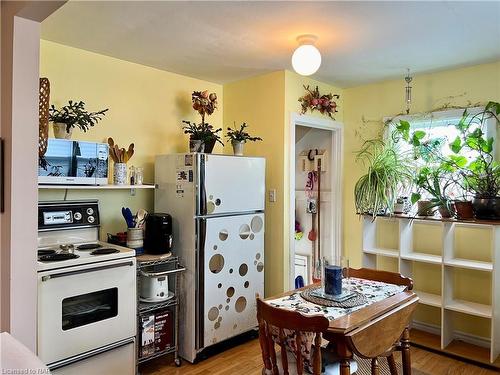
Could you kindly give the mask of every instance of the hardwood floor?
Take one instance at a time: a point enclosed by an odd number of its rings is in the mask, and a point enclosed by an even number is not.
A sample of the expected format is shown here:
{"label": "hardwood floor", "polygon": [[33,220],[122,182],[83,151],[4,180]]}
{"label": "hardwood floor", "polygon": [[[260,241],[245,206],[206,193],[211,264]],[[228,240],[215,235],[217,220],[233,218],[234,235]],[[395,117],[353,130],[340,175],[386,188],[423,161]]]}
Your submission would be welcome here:
{"label": "hardwood floor", "polygon": [[[141,369],[141,374],[158,375],[232,375],[236,374],[253,375],[261,375],[262,363],[260,348],[258,340],[256,339],[235,347],[213,356],[195,365],[192,365],[184,361],[180,368],[175,367],[171,358],[158,359],[142,366]],[[488,375],[498,374],[498,372],[479,367],[417,348],[412,347],[412,367],[430,375]]]}

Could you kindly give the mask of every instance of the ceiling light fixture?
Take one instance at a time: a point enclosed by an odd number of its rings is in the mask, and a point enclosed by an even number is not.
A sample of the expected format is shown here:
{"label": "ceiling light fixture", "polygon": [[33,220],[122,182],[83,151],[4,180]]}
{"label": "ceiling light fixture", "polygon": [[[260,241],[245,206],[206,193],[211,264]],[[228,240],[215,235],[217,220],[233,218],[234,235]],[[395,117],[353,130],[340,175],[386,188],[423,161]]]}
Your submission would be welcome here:
{"label": "ceiling light fixture", "polygon": [[297,41],[299,46],[294,52],[292,56],[292,65],[294,70],[299,74],[304,76],[308,76],[314,74],[319,68],[321,64],[321,55],[319,51],[314,44],[317,40],[317,36],[308,34],[309,35],[301,35],[297,37]]}

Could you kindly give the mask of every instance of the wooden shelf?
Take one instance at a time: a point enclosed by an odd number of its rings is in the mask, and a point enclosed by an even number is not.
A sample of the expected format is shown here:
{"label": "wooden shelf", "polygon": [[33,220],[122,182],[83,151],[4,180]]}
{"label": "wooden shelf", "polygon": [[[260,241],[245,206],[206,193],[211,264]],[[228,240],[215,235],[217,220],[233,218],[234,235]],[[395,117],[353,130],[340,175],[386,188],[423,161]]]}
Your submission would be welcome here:
{"label": "wooden shelf", "polygon": [[396,258],[400,257],[398,251],[393,249],[374,248],[372,249],[366,249],[365,248],[364,253],[388,257]]}
{"label": "wooden shelf", "polygon": [[473,302],[461,300],[453,300],[444,306],[445,309],[467,314],[487,318],[492,318],[492,307],[489,305],[481,304]]}
{"label": "wooden shelf", "polygon": [[423,253],[415,252],[411,252],[406,254],[401,254],[401,259],[421,262],[433,264],[441,264],[442,262],[442,257],[437,255]]}
{"label": "wooden shelf", "polygon": [[442,305],[442,299],[441,295],[434,294],[417,290],[414,290],[414,291],[420,299],[419,303],[425,305],[437,307],[441,307]]}
{"label": "wooden shelf", "polygon": [[154,184],[130,185],[118,185],[110,184],[108,185],[38,185],[38,189],[69,190],[113,190],[134,189],[156,189]]}
{"label": "wooden shelf", "polygon": [[493,264],[491,262],[487,262],[470,260],[466,259],[455,258],[453,259],[445,260],[444,264],[447,266],[453,267],[470,269],[489,272],[492,272],[493,268]]}

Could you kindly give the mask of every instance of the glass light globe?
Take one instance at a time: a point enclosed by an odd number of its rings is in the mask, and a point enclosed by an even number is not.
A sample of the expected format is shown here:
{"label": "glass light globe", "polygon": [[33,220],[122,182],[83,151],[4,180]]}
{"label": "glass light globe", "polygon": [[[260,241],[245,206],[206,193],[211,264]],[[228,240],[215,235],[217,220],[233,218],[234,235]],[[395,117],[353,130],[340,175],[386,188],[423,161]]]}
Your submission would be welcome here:
{"label": "glass light globe", "polygon": [[308,44],[303,44],[297,48],[294,52],[292,56],[292,65],[295,71],[299,74],[304,76],[308,76],[314,74],[319,68],[321,64],[321,55],[318,49],[314,45]]}

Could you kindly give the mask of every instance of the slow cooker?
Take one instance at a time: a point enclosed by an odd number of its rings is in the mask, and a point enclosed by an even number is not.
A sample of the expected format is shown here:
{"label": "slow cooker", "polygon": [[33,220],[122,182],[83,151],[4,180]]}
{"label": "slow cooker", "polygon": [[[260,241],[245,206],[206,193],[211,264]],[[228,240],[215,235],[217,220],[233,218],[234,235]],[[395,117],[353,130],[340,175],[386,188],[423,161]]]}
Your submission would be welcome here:
{"label": "slow cooker", "polygon": [[169,291],[168,274],[172,272],[170,271],[149,272],[145,270],[140,270],[140,278],[139,282],[140,286],[139,291],[139,299],[144,302],[160,302],[168,300],[174,296],[173,292]]}

